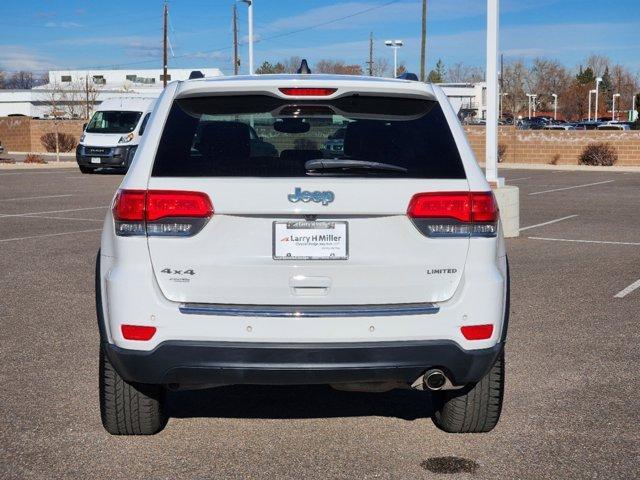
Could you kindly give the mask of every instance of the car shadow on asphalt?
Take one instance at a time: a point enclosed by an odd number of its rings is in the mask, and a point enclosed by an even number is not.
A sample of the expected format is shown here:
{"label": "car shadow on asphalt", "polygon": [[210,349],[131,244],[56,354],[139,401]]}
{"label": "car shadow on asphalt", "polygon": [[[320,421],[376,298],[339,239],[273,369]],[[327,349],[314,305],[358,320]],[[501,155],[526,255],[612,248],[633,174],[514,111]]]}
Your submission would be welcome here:
{"label": "car shadow on asphalt", "polygon": [[409,390],[394,390],[383,393],[369,393],[337,391],[328,386],[314,386],[233,386],[199,390],[169,392],[166,404],[167,413],[174,418],[206,417],[231,418],[286,419],[327,418],[340,417],[375,416],[392,417],[407,420],[412,420],[430,417],[434,410],[434,399],[429,393]]}

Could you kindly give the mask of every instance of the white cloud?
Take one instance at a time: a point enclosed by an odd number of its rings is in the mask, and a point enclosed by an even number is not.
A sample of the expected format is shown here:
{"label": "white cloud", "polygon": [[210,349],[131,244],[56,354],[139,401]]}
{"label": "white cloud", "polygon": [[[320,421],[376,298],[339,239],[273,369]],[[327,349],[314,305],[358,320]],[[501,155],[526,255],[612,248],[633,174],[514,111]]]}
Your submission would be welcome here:
{"label": "white cloud", "polygon": [[46,22],[43,27],[52,28],[77,28],[82,27],[84,26],[76,22],[72,22],[64,21],[62,22]]}
{"label": "white cloud", "polygon": [[0,69],[11,71],[23,70],[34,71],[40,71],[55,68],[54,62],[50,59],[42,55],[36,53],[24,47],[15,45],[0,45]]}

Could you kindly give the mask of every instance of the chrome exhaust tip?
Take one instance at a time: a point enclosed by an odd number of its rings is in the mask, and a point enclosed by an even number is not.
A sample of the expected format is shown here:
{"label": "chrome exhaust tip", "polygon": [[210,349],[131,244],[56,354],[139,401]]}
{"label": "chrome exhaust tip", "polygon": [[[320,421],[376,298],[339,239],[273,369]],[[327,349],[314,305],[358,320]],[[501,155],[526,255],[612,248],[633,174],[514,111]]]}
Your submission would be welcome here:
{"label": "chrome exhaust tip", "polygon": [[441,370],[437,369],[433,369],[426,372],[423,377],[424,388],[433,391],[437,391],[442,389],[447,382],[447,378]]}

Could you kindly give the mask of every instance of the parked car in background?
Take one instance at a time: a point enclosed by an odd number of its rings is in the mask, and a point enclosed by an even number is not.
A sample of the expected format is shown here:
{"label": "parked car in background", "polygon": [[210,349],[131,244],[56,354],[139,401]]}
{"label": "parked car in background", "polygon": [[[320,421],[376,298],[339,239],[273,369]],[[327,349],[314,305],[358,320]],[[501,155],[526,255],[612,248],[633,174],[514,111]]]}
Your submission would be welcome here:
{"label": "parked car in background", "polygon": [[548,124],[547,120],[542,117],[534,117],[530,118],[526,118],[520,119],[517,123],[517,127],[520,129],[526,129],[537,130],[541,129]]}
{"label": "parked car in background", "polygon": [[344,141],[346,130],[346,128],[340,128],[327,138],[324,146],[323,153],[325,157],[330,158],[340,157],[344,155]]}
{"label": "parked car in background", "polygon": [[586,130],[596,130],[598,127],[602,122],[590,121],[582,121],[575,124],[575,125],[577,129]]}
{"label": "parked car in background", "polygon": [[563,124],[552,124],[546,125],[542,128],[545,130],[576,130],[576,129],[573,125],[565,123],[561,123]]}
{"label": "parked car in background", "polygon": [[101,103],[84,129],[76,150],[76,159],[81,173],[93,173],[100,169],[116,169],[122,172],[127,171],[133,159],[156,99],[147,97],[125,97],[108,99]]}
{"label": "parked car in background", "polygon": [[602,130],[623,131],[627,131],[631,129],[629,124],[620,122],[609,122],[598,125],[597,130]]}

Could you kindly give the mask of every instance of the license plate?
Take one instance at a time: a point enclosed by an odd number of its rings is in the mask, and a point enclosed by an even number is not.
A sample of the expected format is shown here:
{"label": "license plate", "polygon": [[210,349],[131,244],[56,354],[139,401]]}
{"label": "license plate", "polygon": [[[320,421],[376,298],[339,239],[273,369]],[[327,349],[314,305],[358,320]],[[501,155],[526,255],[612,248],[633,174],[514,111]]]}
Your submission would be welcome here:
{"label": "license plate", "polygon": [[99,157],[91,157],[91,163],[96,164],[100,164],[101,162],[101,158]]}
{"label": "license plate", "polygon": [[348,222],[340,222],[290,221],[292,222],[273,222],[273,258],[277,260],[348,260]]}

